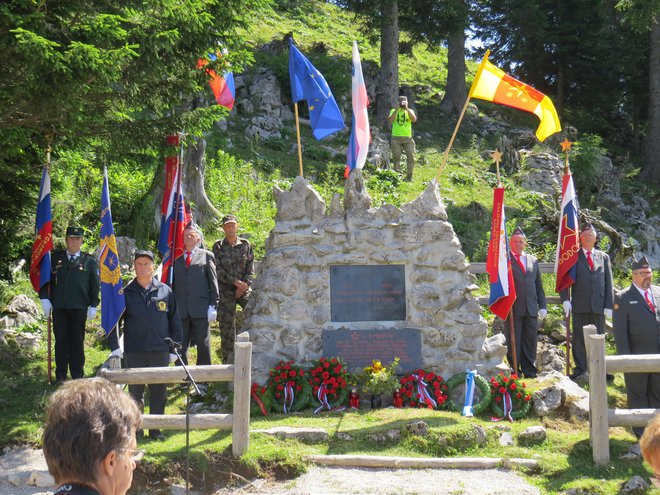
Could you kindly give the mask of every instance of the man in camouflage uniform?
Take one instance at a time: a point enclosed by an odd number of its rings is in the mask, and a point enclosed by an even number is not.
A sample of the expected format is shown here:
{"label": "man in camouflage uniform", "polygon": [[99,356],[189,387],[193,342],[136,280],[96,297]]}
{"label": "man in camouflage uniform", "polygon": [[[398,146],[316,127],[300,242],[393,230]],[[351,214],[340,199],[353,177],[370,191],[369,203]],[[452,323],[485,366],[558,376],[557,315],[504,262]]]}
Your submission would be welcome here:
{"label": "man in camouflage uniform", "polygon": [[234,321],[237,303],[244,309],[250,297],[254,273],[252,248],[247,240],[237,236],[238,225],[236,217],[232,215],[226,215],[222,220],[225,239],[217,241],[213,247],[213,252],[216,262],[219,298],[217,313],[221,336],[221,352],[223,364],[233,363],[233,350],[236,331],[234,325]]}
{"label": "man in camouflage uniform", "polygon": [[40,292],[41,303],[46,317],[52,310],[55,341],[56,383],[66,380],[69,370],[72,378],[82,378],[85,360],[84,349],[85,326],[86,320],[94,318],[99,301],[100,283],[98,262],[94,256],[81,251],[83,239],[83,228],[75,226],[66,228],[66,249],[55,251],[52,256],[51,267],[51,280]]}

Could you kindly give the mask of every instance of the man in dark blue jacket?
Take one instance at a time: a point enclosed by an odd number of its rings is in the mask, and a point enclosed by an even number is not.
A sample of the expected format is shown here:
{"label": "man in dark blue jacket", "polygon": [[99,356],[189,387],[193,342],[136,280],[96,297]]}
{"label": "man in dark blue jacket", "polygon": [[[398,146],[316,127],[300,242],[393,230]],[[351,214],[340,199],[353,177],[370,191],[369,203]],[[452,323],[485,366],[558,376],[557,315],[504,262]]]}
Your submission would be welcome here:
{"label": "man in dark blue jacket", "polygon": [[[166,339],[179,343],[182,339],[182,329],[174,295],[170,287],[153,278],[154,268],[154,257],[151,251],[136,251],[134,258],[136,278],[127,285],[124,290],[126,308],[122,318],[126,366],[130,368],[167,366],[177,358]],[[167,390],[165,384],[149,384],[150,414],[164,414]],[[144,409],[144,384],[129,386],[129,391],[140,407]],[[110,348],[114,351],[119,348],[116,333],[112,332],[109,337]],[[164,441],[164,436],[160,430],[150,430],[149,437]]]}

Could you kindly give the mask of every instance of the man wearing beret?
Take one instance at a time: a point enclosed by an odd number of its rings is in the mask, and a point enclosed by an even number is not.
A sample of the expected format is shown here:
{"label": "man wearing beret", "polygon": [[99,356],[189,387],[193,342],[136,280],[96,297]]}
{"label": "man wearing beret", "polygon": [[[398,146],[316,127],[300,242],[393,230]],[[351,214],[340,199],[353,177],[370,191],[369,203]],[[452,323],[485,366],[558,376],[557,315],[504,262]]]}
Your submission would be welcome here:
{"label": "man wearing beret", "polygon": [[[614,302],[613,323],[614,335],[618,353],[626,355],[633,354],[660,354],[660,296],[660,287],[651,284],[653,273],[647,258],[643,256],[632,264],[632,285],[616,294]],[[624,376],[629,408],[660,408],[660,373],[626,373]],[[644,431],[643,427],[634,427],[633,430],[638,440]]]}
{"label": "man wearing beret", "polygon": [[211,365],[209,323],[215,321],[217,316],[218,291],[216,267],[213,253],[200,247],[201,241],[201,233],[195,225],[191,223],[185,227],[183,234],[184,254],[174,261],[174,270],[173,287],[183,327],[183,337],[181,353],[184,363],[188,364],[187,353],[188,347],[192,344],[197,346],[197,365]]}
{"label": "man wearing beret", "polygon": [[[154,279],[154,256],[151,251],[137,250],[134,256],[134,267],[136,276],[124,289],[126,308],[122,317],[123,327],[125,362],[128,368],[150,367],[163,367],[177,359],[170,342],[180,343],[182,339],[181,323],[173,292],[170,287]],[[150,414],[164,414],[167,390],[165,384],[149,384]],[[129,385],[129,392],[143,411],[144,408],[144,384]],[[117,332],[112,332],[108,339],[113,354],[117,354],[119,348]],[[160,430],[154,429],[149,432],[150,438],[163,441],[165,437]]]}
{"label": "man wearing beret", "polygon": [[43,310],[47,317],[52,311],[55,342],[56,384],[66,380],[68,372],[75,379],[83,377],[85,360],[84,347],[85,328],[86,320],[94,318],[99,301],[100,283],[98,262],[94,256],[81,251],[83,240],[83,229],[78,226],[69,226],[66,231],[66,249],[55,251],[52,256],[51,269],[51,281],[40,290],[40,297]]}
{"label": "man wearing beret", "polygon": [[[516,345],[516,361],[519,369],[514,371],[521,372],[525,377],[534,378],[538,375],[535,363],[537,352],[537,342],[538,318],[543,319],[547,316],[546,298],[542,284],[541,275],[537,258],[524,251],[527,244],[526,237],[521,228],[516,228],[510,240],[512,273],[516,292],[516,299],[512,308]],[[513,367],[512,350],[510,339],[510,332],[504,332],[507,338],[508,356],[509,363]]]}
{"label": "man wearing beret", "polygon": [[[575,379],[587,372],[588,368],[583,331],[583,326],[591,324],[595,325],[598,334],[604,334],[605,316],[612,318],[613,296],[613,287],[610,257],[604,252],[594,248],[597,238],[596,230],[590,223],[586,223],[580,230],[580,240],[581,248],[578,253],[578,260],[576,264],[576,281],[570,288],[560,291],[560,296],[566,317],[572,312],[572,322],[573,332],[571,343],[574,362],[574,372],[570,378]],[[613,376],[608,374],[607,379],[613,379]]]}
{"label": "man wearing beret", "polygon": [[237,304],[244,308],[249,300],[254,273],[252,248],[247,240],[237,236],[238,224],[235,215],[226,215],[222,220],[222,225],[225,235],[225,239],[217,241],[212,248],[216,263],[219,295],[218,310],[218,319],[221,335],[221,352],[223,364],[233,363],[233,350],[235,338],[234,318]]}

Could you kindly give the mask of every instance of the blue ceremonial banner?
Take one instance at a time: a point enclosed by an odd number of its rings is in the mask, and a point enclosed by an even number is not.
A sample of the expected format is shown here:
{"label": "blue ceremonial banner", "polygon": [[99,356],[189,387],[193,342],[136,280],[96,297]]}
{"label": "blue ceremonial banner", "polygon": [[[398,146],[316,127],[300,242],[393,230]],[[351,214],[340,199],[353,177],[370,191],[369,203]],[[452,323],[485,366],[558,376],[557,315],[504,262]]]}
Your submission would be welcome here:
{"label": "blue ceremonial banner", "polygon": [[294,103],[305,99],[308,105],[311,125],[314,137],[319,140],[331,134],[344,129],[345,125],[340,110],[324,77],[295,46],[290,39],[289,66],[289,71],[292,93],[292,99]]}
{"label": "blue ceremonial banner", "polygon": [[107,172],[105,168],[101,202],[101,214],[100,219],[101,223],[100,238],[100,270],[102,327],[108,336],[116,326],[125,309],[125,303],[116,240],[112,220]]}

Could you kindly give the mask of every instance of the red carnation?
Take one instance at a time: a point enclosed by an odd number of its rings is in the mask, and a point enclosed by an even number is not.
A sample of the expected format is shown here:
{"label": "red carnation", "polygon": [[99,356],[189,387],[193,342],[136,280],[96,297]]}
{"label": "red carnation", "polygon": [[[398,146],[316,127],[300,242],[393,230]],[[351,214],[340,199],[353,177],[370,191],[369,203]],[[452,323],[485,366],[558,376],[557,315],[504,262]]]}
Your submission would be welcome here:
{"label": "red carnation", "polygon": [[531,396],[527,395],[526,397],[525,395],[524,401],[526,402],[530,400],[531,398]]}
{"label": "red carnation", "polygon": [[435,389],[439,389],[440,387],[440,382],[436,381],[433,382],[433,386]]}
{"label": "red carnation", "polygon": [[282,379],[286,379],[288,376],[288,375],[286,372],[282,372],[280,375],[280,376]]}
{"label": "red carnation", "polygon": [[517,388],[515,383],[511,383],[510,385],[510,389],[512,390],[516,390],[516,388]]}
{"label": "red carnation", "polygon": [[503,376],[502,379],[503,382],[506,383],[510,380],[505,376]]}
{"label": "red carnation", "polygon": [[302,376],[300,377],[304,376],[305,372],[304,374],[304,370],[299,370],[299,376]]}
{"label": "red carnation", "polygon": [[332,363],[336,363],[337,362],[336,358],[333,357],[331,360]]}
{"label": "red carnation", "polygon": [[500,393],[503,394],[507,391],[506,390],[504,387],[500,387],[499,390]]}
{"label": "red carnation", "polygon": [[282,391],[284,388],[284,386],[280,384],[279,383],[276,387],[277,390]]}
{"label": "red carnation", "polygon": [[510,377],[511,379],[516,380],[519,378],[517,374],[512,374]]}
{"label": "red carnation", "polygon": [[297,374],[295,370],[291,370],[289,373],[289,376],[292,377],[296,377],[296,373]]}
{"label": "red carnation", "polygon": [[312,389],[314,394],[316,394],[319,388],[320,387],[315,385]]}
{"label": "red carnation", "polygon": [[330,376],[328,372],[323,372],[322,374],[322,378],[325,380],[327,380],[329,377]]}
{"label": "red carnation", "polygon": [[301,391],[302,387],[301,385],[297,385],[296,387],[296,391],[299,392]]}
{"label": "red carnation", "polygon": [[291,380],[290,382],[289,380],[287,384],[292,387],[295,386],[295,382]]}
{"label": "red carnation", "polygon": [[522,398],[522,393],[518,392],[516,395],[516,396],[518,399]]}
{"label": "red carnation", "polygon": [[325,368],[329,368],[330,367],[330,363],[326,361],[326,362],[323,363],[323,367]]}
{"label": "red carnation", "polygon": [[502,400],[501,397],[495,397],[494,400],[499,403]]}

